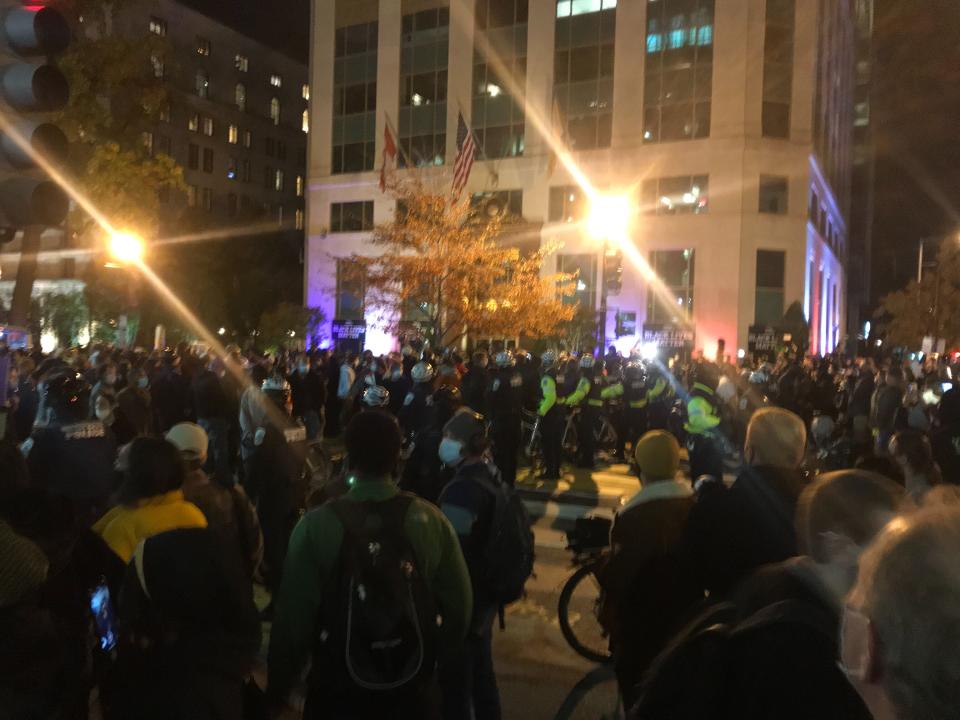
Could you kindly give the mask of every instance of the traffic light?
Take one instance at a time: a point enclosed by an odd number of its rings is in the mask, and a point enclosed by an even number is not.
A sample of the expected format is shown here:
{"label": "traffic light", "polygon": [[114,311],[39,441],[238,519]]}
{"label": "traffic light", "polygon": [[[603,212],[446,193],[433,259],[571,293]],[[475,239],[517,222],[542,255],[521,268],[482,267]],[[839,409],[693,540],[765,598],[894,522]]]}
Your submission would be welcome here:
{"label": "traffic light", "polygon": [[66,217],[69,207],[67,195],[38,165],[34,155],[38,154],[55,167],[63,167],[68,157],[68,141],[62,130],[44,115],[63,109],[69,100],[69,84],[62,72],[49,60],[69,47],[71,36],[70,26],[56,8],[36,4],[27,6],[13,0],[0,0],[0,227],[18,229],[30,226],[58,226]]}
{"label": "traffic light", "polygon": [[623,269],[622,265],[623,257],[621,252],[608,253],[604,255],[603,277],[604,287],[607,294],[618,295],[622,287],[622,275]]}

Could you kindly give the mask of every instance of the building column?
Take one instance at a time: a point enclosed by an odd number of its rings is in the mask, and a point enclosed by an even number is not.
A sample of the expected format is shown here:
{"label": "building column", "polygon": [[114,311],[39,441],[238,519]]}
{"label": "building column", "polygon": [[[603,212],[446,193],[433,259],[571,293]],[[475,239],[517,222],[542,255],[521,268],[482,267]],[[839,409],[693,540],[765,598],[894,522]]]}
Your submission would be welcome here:
{"label": "building column", "polygon": [[[547,175],[552,154],[552,148],[542,134],[554,131],[552,114],[553,94],[556,0],[529,0],[528,19],[525,139],[525,156],[534,159],[537,174],[543,176],[543,181],[533,183],[524,188],[524,215],[527,219],[546,221],[548,216],[549,188],[550,179]],[[530,118],[538,118],[538,123]]]}
{"label": "building column", "polygon": [[452,170],[457,151],[456,137],[458,122],[458,114],[462,112],[467,125],[472,127],[471,117],[472,101],[472,84],[475,18],[474,11],[474,0],[450,0],[450,31],[448,47],[448,79],[446,141],[446,163],[452,178]]}
{"label": "building column", "polygon": [[334,82],[333,73],[335,34],[335,12],[336,0],[316,0],[312,4],[312,18],[310,60],[310,68],[311,92],[314,99],[311,103],[308,176],[312,178],[329,176],[331,169],[332,135],[332,103]]}
{"label": "building column", "polygon": [[[402,3],[398,0],[387,1],[381,0],[378,5],[377,104],[374,171],[379,172],[383,162],[384,138],[384,129],[389,118],[392,136],[399,149],[399,84],[401,53],[402,15]],[[394,207],[393,197],[380,193],[377,187],[374,214],[374,221],[378,223],[388,221]]]}
{"label": "building column", "polygon": [[644,100],[644,78],[646,54],[646,2],[621,2],[616,9],[615,62],[614,72],[612,148],[626,147],[634,148],[642,144]]}
{"label": "building column", "polygon": [[762,13],[760,17],[761,33],[751,32],[755,23],[751,22],[752,10],[754,6],[763,4],[764,0],[753,0],[726,2],[716,2],[714,22],[714,47],[710,134],[712,138],[726,137],[741,138],[754,132],[759,136],[760,111],[759,106],[762,89],[762,74],[756,68],[762,68],[763,48]]}

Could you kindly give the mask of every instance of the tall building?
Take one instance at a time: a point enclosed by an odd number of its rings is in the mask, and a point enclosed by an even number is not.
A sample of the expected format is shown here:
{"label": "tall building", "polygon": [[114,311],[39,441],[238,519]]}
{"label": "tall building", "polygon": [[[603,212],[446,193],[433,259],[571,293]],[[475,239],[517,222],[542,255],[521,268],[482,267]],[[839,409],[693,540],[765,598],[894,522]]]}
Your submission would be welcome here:
{"label": "tall building", "polygon": [[[188,192],[161,194],[163,234],[177,233],[182,225],[223,227],[236,223],[274,221],[286,231],[303,234],[307,132],[309,125],[309,89],[306,65],[174,0],[142,0],[123,4],[114,20],[113,32],[127,38],[146,38],[150,32],[167,39],[168,54],[151,57],[152,72],[167,82],[170,101],[156,126],[143,133],[143,141],[152,152],[169,155],[183,167]],[[42,255],[33,295],[82,290],[88,254]],[[19,247],[16,242],[2,247],[0,295],[12,293]],[[44,250],[63,249],[63,232],[51,230],[44,235]]]}
{"label": "tall building", "polygon": [[[541,243],[561,244],[547,259],[543,273],[579,271],[577,301],[589,311],[606,305],[605,334],[624,348],[649,340],[680,337],[712,357],[721,343],[729,354],[747,346],[751,326],[777,323],[790,303],[799,302],[809,320],[812,352],[831,352],[846,332],[847,259],[854,99],[855,13],[850,0],[485,0],[314,0],[310,71],[316,109],[310,134],[306,303],[324,308],[330,321],[368,322],[367,339],[386,340],[374,324],[380,310],[364,306],[362,288],[345,278],[342,257],[375,252],[367,242],[372,227],[391,218],[396,200],[378,191],[378,173],[387,121],[421,176],[439,184],[451,182],[459,111],[467,119],[481,149],[467,189],[477,197],[492,193],[540,232]],[[561,136],[576,164],[600,193],[629,196],[637,209],[628,235],[658,279],[651,280],[646,268],[625,264],[620,291],[603,296],[603,246],[585,232],[588,196],[554,154],[543,133]]]}

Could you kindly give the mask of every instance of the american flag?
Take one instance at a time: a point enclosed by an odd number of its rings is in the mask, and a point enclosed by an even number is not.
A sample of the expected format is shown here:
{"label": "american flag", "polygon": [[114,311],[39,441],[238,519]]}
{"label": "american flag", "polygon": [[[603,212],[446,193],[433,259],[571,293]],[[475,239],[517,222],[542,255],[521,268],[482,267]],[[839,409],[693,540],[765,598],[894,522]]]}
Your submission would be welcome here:
{"label": "american flag", "polygon": [[452,193],[454,202],[458,201],[464,188],[467,183],[475,160],[476,146],[473,135],[467,126],[461,112],[458,116],[457,142],[458,152],[454,166],[454,176],[452,188]]}

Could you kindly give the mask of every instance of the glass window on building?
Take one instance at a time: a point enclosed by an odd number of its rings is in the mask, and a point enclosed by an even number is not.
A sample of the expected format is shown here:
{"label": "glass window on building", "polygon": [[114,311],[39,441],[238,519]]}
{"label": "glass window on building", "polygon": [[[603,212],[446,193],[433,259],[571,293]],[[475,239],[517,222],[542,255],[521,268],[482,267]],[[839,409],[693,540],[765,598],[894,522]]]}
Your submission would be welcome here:
{"label": "glass window on building", "polygon": [[232,157],[228,159],[227,176],[228,180],[234,181],[238,180],[238,163],[236,158]]}
{"label": "glass window on building", "polygon": [[283,169],[276,169],[274,176],[274,184],[273,189],[278,192],[282,192],[284,189],[285,179],[285,175]]}
{"label": "glass window on building", "polygon": [[171,107],[170,103],[164,103],[159,110],[158,117],[161,122],[165,122],[167,123],[171,122]]}
{"label": "glass window on building", "polygon": [[336,274],[337,278],[336,307],[336,320],[341,321],[364,321],[364,306],[365,286],[362,270],[355,262],[347,258],[339,258],[337,262]]}
{"label": "glass window on building", "polygon": [[228,144],[238,144],[239,138],[239,129],[237,125],[231,124],[228,128]]}
{"label": "glass window on building", "polygon": [[198,35],[196,43],[196,51],[197,55],[205,57],[210,56],[211,48],[211,44],[209,39],[199,36]]}
{"label": "glass window on building", "polygon": [[245,130],[243,137],[243,143],[244,147],[248,149],[252,147],[252,132],[249,130]]}
{"label": "glass window on building", "polygon": [[[523,155],[525,141],[525,117],[522,97],[518,100],[510,93],[511,88],[525,89],[528,0],[476,0],[476,33],[474,49],[472,125],[481,149],[481,157],[493,159]],[[491,55],[498,60],[496,64],[490,63]],[[507,78],[500,77],[500,72],[507,73]]]}
{"label": "glass window on building", "polygon": [[198,195],[198,187],[194,185],[187,185],[186,192],[187,203],[188,207],[196,207],[197,203]]}
{"label": "glass window on building", "polygon": [[199,159],[200,155],[199,146],[191,142],[188,146],[188,161],[187,163],[188,169],[195,170],[199,169]]}
{"label": "glass window on building", "polygon": [[171,137],[164,135],[158,135],[156,141],[156,149],[157,153],[172,156],[171,150],[172,146]]}
{"label": "glass window on building", "polygon": [[[337,28],[335,37],[332,156],[331,166],[333,174],[373,170],[375,162],[377,64],[378,25],[375,21]],[[305,108],[301,115],[301,131],[309,132],[309,111]]]}
{"label": "glass window on building", "polygon": [[270,102],[270,118],[275,126],[279,126],[281,121],[281,106],[279,98],[273,97]]}
{"label": "glass window on building", "polygon": [[150,59],[153,76],[157,79],[164,79],[165,75],[165,64],[164,59],[161,55],[153,54]]}
{"label": "glass window on building", "polygon": [[712,88],[714,0],[647,0],[646,56],[644,86],[643,140],[649,144],[709,137],[710,129]]}
{"label": "glass window on building", "polygon": [[581,150],[609,147],[611,143],[613,106],[614,44],[616,21],[616,3],[593,0],[559,0],[557,6],[557,18],[555,26],[554,98],[558,111],[566,126],[566,139],[572,150]]}
{"label": "glass window on building", "polygon": [[398,129],[402,166],[408,161],[419,167],[445,163],[447,99],[447,75],[449,32],[449,8],[435,8],[403,16],[402,25],[400,84],[400,105]]}
{"label": "glass window on building", "polygon": [[309,109],[303,109],[301,117],[301,129],[303,133],[309,133]]}
{"label": "glass window on building", "polygon": [[152,156],[154,152],[154,133],[147,131],[141,132],[141,143],[148,155]]}
{"label": "glass window on building", "polygon": [[361,232],[373,229],[373,201],[353,201],[355,202],[331,203],[330,232]]}
{"label": "glass window on building", "polygon": [[784,177],[761,175],[759,183],[759,212],[771,214],[788,214],[788,178]]}
{"label": "glass window on building", "polygon": [[597,275],[597,254],[558,254],[557,259],[557,273],[575,275],[575,293],[571,296],[565,296],[563,300],[564,304],[576,305],[582,310],[592,310],[595,306]]}
{"label": "glass window on building", "polygon": [[295,193],[297,197],[303,197],[304,193],[304,180],[303,176],[298,174],[295,180]]}
{"label": "glass window on building", "polygon": [[236,193],[229,193],[228,198],[227,207],[228,215],[232,217],[236,216],[238,211],[238,199]]}
{"label": "glass window on building", "polygon": [[162,37],[166,36],[167,28],[167,23],[163,19],[156,17],[151,17],[149,20],[149,32]]}
{"label": "glass window on building", "polygon": [[708,175],[696,175],[646,179],[643,183],[641,202],[644,213],[666,215],[681,214],[701,214],[709,211]]}
{"label": "glass window on building", "polygon": [[214,134],[214,122],[213,118],[209,117],[203,117],[202,122],[202,126],[203,134],[211,138]]}
{"label": "glass window on building", "polygon": [[213,208],[213,190],[210,188],[202,188],[202,208],[208,212],[211,212]]}
{"label": "glass window on building", "polygon": [[271,74],[270,79],[270,85],[274,87],[278,88],[282,87],[282,77],[278,74]]}
{"label": "glass window on building", "polygon": [[762,133],[764,137],[789,139],[793,67],[795,0],[766,0],[763,76]]}
{"label": "glass window on building", "polygon": [[782,320],[784,312],[785,251],[758,250],[756,256],[755,323],[759,325],[776,325]]}
{"label": "glass window on building", "polygon": [[242,112],[246,110],[246,89],[244,83],[237,83],[235,87],[235,103],[238,109]]}
{"label": "glass window on building", "polygon": [[519,189],[513,190],[503,190],[472,194],[470,201],[471,207],[474,212],[491,218],[499,216],[503,217],[522,218],[522,211],[523,191]]}
{"label": "glass window on building", "polygon": [[298,208],[295,212],[295,230],[304,230],[304,211]]}
{"label": "glass window on building", "polygon": [[198,113],[191,113],[188,117],[188,130],[192,132],[198,132],[200,123],[200,117]]}
{"label": "glass window on building", "polygon": [[303,83],[301,89],[301,95],[303,100],[308,101],[310,100],[310,88],[309,84]]}
{"label": "glass window on building", "polygon": [[653,271],[662,281],[662,285],[650,283],[647,293],[647,322],[656,323],[684,323],[693,315],[695,254],[693,249],[653,251],[650,254],[650,264]]}
{"label": "glass window on building", "polygon": [[548,222],[577,222],[586,218],[589,206],[589,200],[585,192],[578,185],[550,187]]}
{"label": "glass window on building", "polygon": [[236,54],[234,63],[235,65],[235,69],[240,72],[248,72],[249,68],[249,60],[247,56],[240,54]]}
{"label": "glass window on building", "polygon": [[210,85],[209,74],[205,71],[201,70],[196,72],[195,81],[195,89],[198,96],[202,98],[209,98],[209,89]]}
{"label": "glass window on building", "polygon": [[213,173],[214,157],[214,153],[212,149],[208,148],[203,148],[203,171],[207,173]]}

